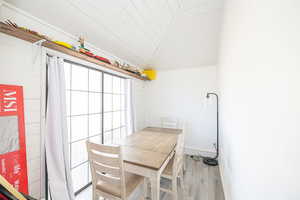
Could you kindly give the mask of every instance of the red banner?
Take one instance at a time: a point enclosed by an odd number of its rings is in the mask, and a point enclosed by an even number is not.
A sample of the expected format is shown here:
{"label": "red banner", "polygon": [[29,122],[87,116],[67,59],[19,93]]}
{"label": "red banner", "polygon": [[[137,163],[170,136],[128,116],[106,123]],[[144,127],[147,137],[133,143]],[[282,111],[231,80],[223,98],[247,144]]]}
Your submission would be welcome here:
{"label": "red banner", "polygon": [[19,191],[28,194],[27,164],[26,157],[25,130],[24,119],[23,88],[20,86],[4,85],[0,85],[0,174]]}

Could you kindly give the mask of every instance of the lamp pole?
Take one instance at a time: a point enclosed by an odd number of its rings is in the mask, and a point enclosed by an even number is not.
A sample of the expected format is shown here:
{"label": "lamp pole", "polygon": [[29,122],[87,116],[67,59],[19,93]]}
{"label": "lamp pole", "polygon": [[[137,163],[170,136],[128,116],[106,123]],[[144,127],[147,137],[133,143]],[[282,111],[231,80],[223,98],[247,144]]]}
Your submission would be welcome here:
{"label": "lamp pole", "polygon": [[215,93],[207,93],[206,98],[210,98],[211,95],[215,96],[216,98],[217,103],[216,101],[217,106],[216,104],[217,110],[217,120],[216,118],[217,126],[217,140],[216,149],[216,153],[215,157],[203,157],[203,163],[204,163],[210,166],[217,166],[218,164],[218,159],[217,161],[219,154],[219,98],[217,94]]}

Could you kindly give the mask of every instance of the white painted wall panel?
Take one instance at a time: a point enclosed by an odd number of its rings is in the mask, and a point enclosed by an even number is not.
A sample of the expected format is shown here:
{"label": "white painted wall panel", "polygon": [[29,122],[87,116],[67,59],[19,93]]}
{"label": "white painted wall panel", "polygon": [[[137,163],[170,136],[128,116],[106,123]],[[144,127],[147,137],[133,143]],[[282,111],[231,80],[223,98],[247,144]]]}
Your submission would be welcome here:
{"label": "white painted wall panel", "polygon": [[139,80],[135,80],[133,83],[133,87],[134,97],[133,101],[135,106],[135,119],[136,129],[139,130],[140,130],[146,127],[147,126],[145,116],[146,118],[145,113],[147,112],[146,105],[147,93],[146,84],[148,84],[144,82]]}
{"label": "white painted wall panel", "polygon": [[220,61],[218,72],[221,101],[221,170],[224,178],[226,198],[230,200],[296,200],[300,199],[299,183],[300,171],[299,149],[300,134],[299,118],[300,112],[300,81],[299,77],[300,71],[300,41],[299,37],[300,29],[300,2],[291,0],[283,1],[265,1],[255,0],[251,1],[227,0],[225,7]]}
{"label": "white painted wall panel", "polygon": [[216,143],[216,102],[214,98],[207,100],[206,97],[206,93],[216,91],[216,66],[207,66],[207,67],[187,69],[157,71],[157,80],[145,84],[144,95],[143,101],[139,107],[145,107],[144,114],[145,114],[144,121],[140,121],[140,124],[144,124],[147,126],[161,126],[161,117],[173,117],[185,122],[186,126],[186,133],[187,133],[185,146],[188,152],[193,154],[201,151],[210,152],[214,152],[213,143]]}
{"label": "white painted wall panel", "polygon": [[40,65],[31,63],[33,55],[29,43],[5,35],[0,32],[0,50],[1,54],[0,56],[1,60],[0,67],[0,84],[6,84],[19,85],[23,86],[24,92],[24,103],[25,125],[25,131],[27,150],[27,161],[29,181],[29,188],[32,195],[39,198],[40,192],[36,190],[32,189],[32,185],[39,185],[40,177],[40,128],[40,93],[41,95],[40,86]]}

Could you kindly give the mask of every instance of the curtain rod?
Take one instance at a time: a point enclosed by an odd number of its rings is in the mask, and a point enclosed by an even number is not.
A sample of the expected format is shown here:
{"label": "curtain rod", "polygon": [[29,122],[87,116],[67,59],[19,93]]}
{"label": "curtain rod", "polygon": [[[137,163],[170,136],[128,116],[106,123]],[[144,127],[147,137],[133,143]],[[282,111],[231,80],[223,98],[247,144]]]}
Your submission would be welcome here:
{"label": "curtain rod", "polygon": [[[94,68],[84,64],[76,62],[66,58],[61,58],[66,62],[72,64],[76,64],[89,69],[99,71],[103,73],[110,74],[108,75],[116,76],[123,79],[132,79],[132,78],[124,76],[119,75],[115,73],[110,73],[112,72],[105,71],[101,69]],[[46,55],[46,56],[51,57],[55,57],[55,55],[51,55],[51,54],[47,52]],[[57,55],[57,57],[61,57],[59,56]]]}

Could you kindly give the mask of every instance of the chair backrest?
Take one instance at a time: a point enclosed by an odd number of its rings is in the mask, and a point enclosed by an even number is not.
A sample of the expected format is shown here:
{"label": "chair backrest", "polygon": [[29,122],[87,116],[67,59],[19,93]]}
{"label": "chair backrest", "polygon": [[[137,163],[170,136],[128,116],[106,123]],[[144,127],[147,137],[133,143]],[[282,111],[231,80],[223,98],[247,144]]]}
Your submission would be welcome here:
{"label": "chair backrest", "polygon": [[185,138],[184,129],[182,133],[178,135],[177,140],[177,142],[175,152],[173,166],[173,174],[178,174],[178,171],[183,167],[184,157],[184,142]]}
{"label": "chair backrest", "polygon": [[164,128],[179,128],[179,120],[177,118],[167,117],[162,117],[161,120],[161,127]]}
{"label": "chair backrest", "polygon": [[[99,144],[92,143],[87,140],[87,148],[89,160],[91,168],[92,176],[92,181],[94,188],[99,181],[106,184],[110,187],[112,187],[116,190],[121,194],[121,199],[125,199],[126,195],[125,186],[124,170],[123,163],[121,148],[120,146],[111,146]],[[113,194],[105,194],[109,196]],[[104,194],[106,192],[102,191]]]}

